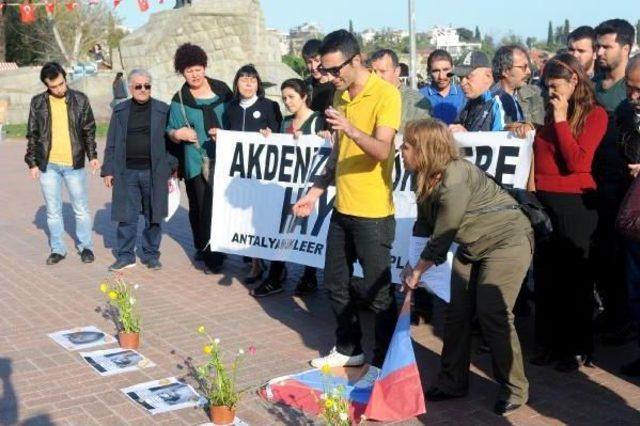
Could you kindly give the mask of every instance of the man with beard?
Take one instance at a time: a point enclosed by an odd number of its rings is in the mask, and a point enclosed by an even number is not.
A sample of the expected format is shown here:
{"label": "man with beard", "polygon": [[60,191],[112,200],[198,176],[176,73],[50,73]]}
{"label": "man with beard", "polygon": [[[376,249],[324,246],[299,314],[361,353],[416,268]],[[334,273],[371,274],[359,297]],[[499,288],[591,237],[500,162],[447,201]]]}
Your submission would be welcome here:
{"label": "man with beard", "polygon": [[[629,62],[626,72],[625,82],[627,94],[627,98],[620,106],[616,112],[616,121],[620,134],[619,142],[623,157],[630,172],[630,178],[636,178],[640,170],[640,55],[636,55]],[[640,324],[640,243],[627,241],[627,288],[631,314],[636,325]],[[640,376],[640,357],[634,361],[621,367],[621,374],[633,376]]]}
{"label": "man with beard", "polygon": [[634,43],[635,30],[630,23],[622,19],[611,19],[600,24],[595,28],[597,47],[596,53],[598,66],[602,73],[595,80],[596,99],[599,104],[605,108],[609,115],[609,123],[607,132],[596,152],[593,163],[593,176],[596,181],[599,201],[598,210],[599,220],[594,253],[597,265],[596,280],[598,291],[603,298],[604,312],[599,324],[604,344],[618,345],[634,338],[636,334],[635,325],[631,322],[628,310],[624,276],[624,264],[625,252],[623,242],[615,230],[614,226],[619,207],[627,188],[627,168],[618,149],[619,132],[614,117],[614,112],[627,97],[624,78],[630,51]]}
{"label": "man with beard", "polygon": [[593,78],[595,74],[596,48],[596,34],[593,28],[589,26],[580,26],[574,30],[568,35],[567,42],[567,46],[568,52],[578,60],[589,77]]}
{"label": "man with beard", "polygon": [[432,116],[439,119],[447,124],[453,124],[466,103],[465,95],[458,84],[454,84],[450,75],[453,69],[453,60],[449,53],[445,50],[437,49],[430,54],[427,61],[427,67],[431,80],[431,84],[421,89],[421,93],[429,100],[432,107]]}

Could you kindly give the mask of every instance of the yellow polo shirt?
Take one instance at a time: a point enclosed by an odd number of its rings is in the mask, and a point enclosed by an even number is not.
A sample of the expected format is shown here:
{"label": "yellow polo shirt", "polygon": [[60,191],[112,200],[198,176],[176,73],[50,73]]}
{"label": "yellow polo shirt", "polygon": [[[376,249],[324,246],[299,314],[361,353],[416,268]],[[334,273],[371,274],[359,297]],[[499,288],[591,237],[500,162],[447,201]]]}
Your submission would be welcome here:
{"label": "yellow polo shirt", "polygon": [[[389,216],[394,214],[391,177],[393,168],[395,150],[391,148],[388,158],[383,161],[375,160],[369,156],[352,140],[343,133],[340,139],[340,148],[336,168],[336,192],[335,207],[337,211],[343,214],[367,218],[380,218]],[[374,135],[376,127],[383,126],[398,130],[401,117],[401,98],[399,90],[375,74],[371,74],[364,88],[358,95],[351,99],[348,91],[337,92],[334,99],[334,107],[343,112],[348,120],[358,129],[370,135]]]}
{"label": "yellow polo shirt", "polygon": [[64,98],[58,98],[53,96],[49,96],[49,100],[51,113],[51,149],[48,162],[64,166],[73,166],[71,142],[69,131],[69,120],[67,110],[67,106]]}

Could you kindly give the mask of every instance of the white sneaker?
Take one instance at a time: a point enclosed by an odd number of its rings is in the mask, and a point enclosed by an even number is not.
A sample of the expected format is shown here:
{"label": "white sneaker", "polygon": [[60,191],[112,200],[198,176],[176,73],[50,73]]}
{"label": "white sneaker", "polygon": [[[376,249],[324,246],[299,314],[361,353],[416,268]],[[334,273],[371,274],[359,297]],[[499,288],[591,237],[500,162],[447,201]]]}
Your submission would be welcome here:
{"label": "white sneaker", "polygon": [[310,365],[316,368],[321,368],[326,365],[330,367],[355,366],[360,366],[364,364],[364,354],[349,356],[341,354],[337,351],[336,347],[333,347],[331,351],[327,356],[323,357],[316,358],[310,361]]}

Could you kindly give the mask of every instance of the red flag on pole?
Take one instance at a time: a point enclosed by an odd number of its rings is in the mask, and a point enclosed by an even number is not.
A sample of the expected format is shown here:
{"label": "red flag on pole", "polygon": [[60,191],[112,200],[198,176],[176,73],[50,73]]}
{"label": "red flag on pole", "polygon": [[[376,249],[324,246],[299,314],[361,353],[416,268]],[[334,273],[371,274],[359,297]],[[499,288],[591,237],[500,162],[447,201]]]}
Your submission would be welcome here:
{"label": "red flag on pole", "polygon": [[34,6],[26,1],[19,6],[20,19],[22,23],[28,24],[36,22],[35,10]]}
{"label": "red flag on pole", "polygon": [[114,0],[114,8],[118,6],[120,4],[121,0]]}
{"label": "red flag on pole", "polygon": [[72,11],[78,6],[78,3],[74,2],[67,2],[65,5],[67,9],[67,10]]}
{"label": "red flag on pole", "polygon": [[149,9],[149,5],[148,0],[138,0],[138,5],[141,12],[144,12],[148,10]]}
{"label": "red flag on pole", "polygon": [[55,10],[55,3],[53,2],[45,2],[45,7],[47,14],[53,14]]}

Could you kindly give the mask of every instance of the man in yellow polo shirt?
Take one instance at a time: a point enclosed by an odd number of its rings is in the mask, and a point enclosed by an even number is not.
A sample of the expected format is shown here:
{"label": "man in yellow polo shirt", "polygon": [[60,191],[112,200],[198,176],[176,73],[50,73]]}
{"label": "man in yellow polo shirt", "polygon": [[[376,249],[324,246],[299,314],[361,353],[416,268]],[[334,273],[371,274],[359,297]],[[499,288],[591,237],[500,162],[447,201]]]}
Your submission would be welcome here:
{"label": "man in yellow polo shirt", "polygon": [[390,250],[395,236],[395,224],[391,177],[394,155],[394,136],[400,124],[401,112],[401,100],[399,90],[376,75],[369,72],[363,63],[358,42],[352,34],[341,29],[326,36],[320,49],[321,61],[321,72],[329,76],[337,91],[334,100],[334,107],[325,111],[327,119],[338,138],[334,145],[330,160],[324,174],[317,179],[311,189],[293,208],[297,217],[311,214],[317,200],[331,183],[335,182],[336,194],[327,240],[324,281],[337,322],[336,345],[327,356],[311,360],[313,367],[330,366],[355,366],[364,364],[364,355],[361,345],[361,330],[354,293],[350,286],[353,264],[357,259],[362,266],[364,275],[359,291],[375,313],[375,345],[372,364],[381,367],[395,326],[397,312],[391,282],[390,264],[391,260]]}
{"label": "man in yellow polo shirt", "polygon": [[85,156],[94,172],[101,166],[97,158],[95,135],[96,125],[88,97],[83,93],[67,88],[66,71],[57,62],[50,62],[43,65],[39,78],[48,90],[33,97],[30,106],[27,135],[27,150],[24,158],[29,168],[29,173],[32,179],[39,180],[46,206],[51,252],[46,261],[47,265],[55,265],[65,258],[67,253],[64,238],[64,223],[62,215],[62,185],[67,187],[76,220],[76,235],[78,242],[78,252],[83,263],[91,263],[95,260],[92,243],[92,220],[88,205],[88,187],[85,167]]}

